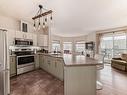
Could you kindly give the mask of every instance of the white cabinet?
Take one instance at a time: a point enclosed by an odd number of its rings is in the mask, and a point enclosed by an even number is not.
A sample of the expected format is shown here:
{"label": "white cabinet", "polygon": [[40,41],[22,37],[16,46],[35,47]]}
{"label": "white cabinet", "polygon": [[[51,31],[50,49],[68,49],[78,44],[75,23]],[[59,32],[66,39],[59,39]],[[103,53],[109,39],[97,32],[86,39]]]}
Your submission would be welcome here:
{"label": "white cabinet", "polygon": [[62,58],[59,58],[53,57],[49,55],[40,55],[39,59],[40,57],[39,61],[40,59],[40,68],[41,68],[50,73],[54,76],[58,78],[63,81],[64,77],[64,63]]}
{"label": "white cabinet", "polygon": [[[29,39],[33,40],[33,45],[36,46],[37,46],[37,34],[33,33],[27,33],[20,31],[8,30],[7,33],[7,38],[8,44],[9,46],[13,46],[14,44],[14,42],[15,38],[24,39]],[[46,39],[45,35],[44,38]],[[46,46],[46,43],[42,43],[45,44]]]}
{"label": "white cabinet", "polygon": [[64,67],[64,95],[96,95],[96,66],[94,65],[92,66],[70,66]]}
{"label": "white cabinet", "polygon": [[23,34],[25,38],[26,36],[26,39],[33,39],[33,34],[31,33],[25,33]]}
{"label": "white cabinet", "polygon": [[7,31],[7,37],[8,45],[10,46],[14,45],[15,33],[16,32],[12,30],[8,30],[10,31]]}
{"label": "white cabinet", "polygon": [[39,55],[39,64],[40,68],[42,68],[43,70],[44,64],[44,56],[43,55]]}
{"label": "white cabinet", "polygon": [[37,38],[39,39],[37,39],[38,43],[38,46],[48,46],[48,35],[44,35],[40,34],[40,36],[39,34]]}
{"label": "white cabinet", "polygon": [[40,57],[37,53],[34,57],[35,63],[35,67],[37,70],[40,66],[39,65]]}
{"label": "white cabinet", "polygon": [[35,46],[37,46],[37,35],[36,34],[32,34],[33,44]]}
{"label": "white cabinet", "polygon": [[47,56],[43,55],[40,55],[40,67],[46,71],[47,71],[48,67],[47,66]]}
{"label": "white cabinet", "polygon": [[33,38],[33,34],[32,33],[28,33],[20,31],[16,31],[15,35],[16,33],[16,38],[25,39],[32,39]]}
{"label": "white cabinet", "polygon": [[15,37],[17,38],[21,38],[21,39],[26,37],[22,34],[24,33],[20,31],[16,31],[15,35],[16,33]]}
{"label": "white cabinet", "polygon": [[48,72],[50,73],[50,68],[51,70],[50,66],[51,68],[50,64],[51,66],[51,61],[49,56],[45,55],[44,56],[43,62],[44,61],[43,65],[43,69]]}
{"label": "white cabinet", "polygon": [[10,75],[11,77],[16,75],[16,57],[14,56],[10,56]]}
{"label": "white cabinet", "polygon": [[56,59],[55,67],[56,69],[55,68],[56,72],[56,77],[57,77],[61,80],[63,81],[64,77],[64,64],[63,59],[59,58]]}

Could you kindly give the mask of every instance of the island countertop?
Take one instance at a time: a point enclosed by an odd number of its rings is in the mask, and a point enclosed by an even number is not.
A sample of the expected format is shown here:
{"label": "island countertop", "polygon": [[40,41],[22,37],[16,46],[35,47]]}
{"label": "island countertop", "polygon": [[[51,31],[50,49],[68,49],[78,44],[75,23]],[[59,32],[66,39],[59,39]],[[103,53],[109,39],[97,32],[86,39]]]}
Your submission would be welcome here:
{"label": "island countertop", "polygon": [[102,65],[102,62],[94,59],[93,58],[89,58],[84,55],[76,55],[68,54],[64,54],[63,57],[63,61],[64,59],[65,66],[89,66]]}
{"label": "island countertop", "polygon": [[52,57],[57,58],[63,59],[64,63],[64,66],[89,66],[102,65],[102,62],[94,59],[92,58],[87,57],[84,55],[80,55],[68,54],[58,55],[47,53],[49,54],[39,53],[37,54],[41,54]]}

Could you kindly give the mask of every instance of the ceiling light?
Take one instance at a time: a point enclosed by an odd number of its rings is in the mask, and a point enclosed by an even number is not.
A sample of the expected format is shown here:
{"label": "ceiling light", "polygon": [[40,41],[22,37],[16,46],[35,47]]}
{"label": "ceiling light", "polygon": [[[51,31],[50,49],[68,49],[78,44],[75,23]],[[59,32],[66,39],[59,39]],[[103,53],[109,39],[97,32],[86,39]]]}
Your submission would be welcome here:
{"label": "ceiling light", "polygon": [[[43,22],[42,26],[43,24],[43,28],[45,28],[47,22],[52,20],[52,10],[48,10],[42,7],[44,6],[40,5],[39,4],[39,9],[36,15],[32,18],[34,21],[34,25],[33,25],[35,29],[36,30],[40,30],[41,28],[41,20],[40,20],[42,17],[43,21],[42,24]],[[36,21],[39,21],[38,24],[38,26],[36,26]],[[48,16],[50,16],[50,20],[48,20]],[[39,20],[37,20],[37,19],[38,19]]]}

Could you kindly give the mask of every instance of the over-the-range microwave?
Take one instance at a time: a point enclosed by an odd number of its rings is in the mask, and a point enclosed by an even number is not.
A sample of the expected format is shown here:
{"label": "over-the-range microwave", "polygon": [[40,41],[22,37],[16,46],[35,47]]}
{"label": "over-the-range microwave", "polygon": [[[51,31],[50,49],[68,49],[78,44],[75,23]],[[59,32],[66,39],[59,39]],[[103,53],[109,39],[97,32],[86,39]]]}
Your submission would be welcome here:
{"label": "over-the-range microwave", "polygon": [[17,46],[33,46],[33,40],[29,39],[23,39],[15,38],[14,44]]}

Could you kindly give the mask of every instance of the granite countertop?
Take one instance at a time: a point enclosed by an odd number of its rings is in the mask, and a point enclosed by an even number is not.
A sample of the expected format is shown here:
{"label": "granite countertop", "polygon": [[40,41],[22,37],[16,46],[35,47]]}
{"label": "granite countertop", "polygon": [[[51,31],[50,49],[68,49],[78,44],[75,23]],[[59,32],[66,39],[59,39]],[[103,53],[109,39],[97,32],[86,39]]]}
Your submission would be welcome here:
{"label": "granite countertop", "polygon": [[100,61],[96,60],[92,58],[89,58],[83,55],[76,55],[68,54],[64,54],[63,57],[63,61],[64,59],[65,66],[90,66],[101,65],[104,64]]}
{"label": "granite countertop", "polygon": [[41,54],[53,57],[58,58],[62,58],[64,62],[64,65],[67,66],[92,66],[101,65],[104,64],[100,61],[96,60],[92,58],[89,58],[84,55],[77,55],[69,54],[57,55],[49,53],[38,53],[36,54]]}
{"label": "granite countertop", "polygon": [[57,58],[63,58],[63,56],[59,54],[55,54],[47,53],[36,53],[40,55],[42,55],[40,54],[45,55]]}

